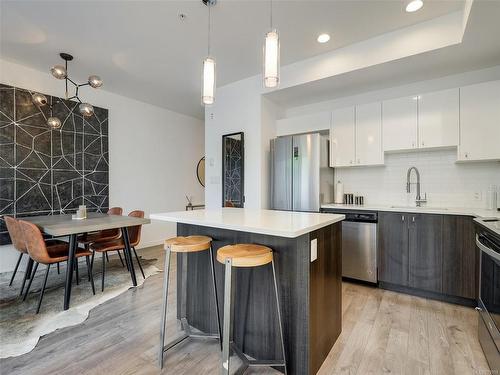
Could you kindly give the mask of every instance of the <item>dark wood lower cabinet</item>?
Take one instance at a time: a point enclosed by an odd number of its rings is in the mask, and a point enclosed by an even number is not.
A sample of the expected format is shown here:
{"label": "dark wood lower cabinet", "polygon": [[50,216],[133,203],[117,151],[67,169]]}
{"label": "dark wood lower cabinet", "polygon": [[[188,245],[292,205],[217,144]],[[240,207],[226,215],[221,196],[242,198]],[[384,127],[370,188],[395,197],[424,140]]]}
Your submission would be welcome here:
{"label": "dark wood lower cabinet", "polygon": [[473,299],[477,299],[478,295],[478,279],[479,253],[476,249],[475,242],[475,234],[473,222],[473,218],[468,216],[460,216],[446,215],[443,219],[443,293],[449,295]]}
{"label": "dark wood lower cabinet", "polygon": [[468,305],[474,304],[477,297],[478,285],[478,270],[479,260],[475,245],[474,232],[472,217],[465,216],[379,212],[378,233],[378,277],[381,287],[392,289]]}
{"label": "dark wood lower cabinet", "polygon": [[407,223],[408,219],[408,215],[404,213],[383,212],[379,212],[378,221],[378,279],[383,282],[407,286],[408,284],[408,228]]}
{"label": "dark wood lower cabinet", "polygon": [[443,215],[425,214],[409,214],[408,227],[409,267],[409,287],[435,292],[442,292],[442,276],[443,254],[442,249],[443,219]]}

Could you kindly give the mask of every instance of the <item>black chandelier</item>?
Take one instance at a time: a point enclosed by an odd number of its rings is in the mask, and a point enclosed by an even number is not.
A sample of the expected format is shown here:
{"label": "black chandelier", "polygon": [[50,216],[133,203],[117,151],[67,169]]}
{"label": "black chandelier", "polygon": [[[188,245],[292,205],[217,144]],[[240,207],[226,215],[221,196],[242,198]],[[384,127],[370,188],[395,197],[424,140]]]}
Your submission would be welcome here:
{"label": "black chandelier", "polygon": [[[50,68],[50,72],[56,79],[65,80],[65,100],[71,100],[76,99],[79,103],[78,107],[80,113],[85,117],[91,117],[94,113],[94,109],[92,105],[82,101],[79,97],[79,88],[85,86],[90,86],[95,89],[100,88],[103,83],[102,79],[96,75],[90,75],[86,83],[78,84],[70,78],[68,76],[68,61],[73,61],[73,56],[66,53],[60,53],[60,57],[65,61],[65,65],[56,65]],[[57,100],[55,103],[49,104],[45,95],[38,93],[34,93],[32,96],[33,101],[38,107],[49,105],[50,112],[50,116],[47,120],[47,124],[51,129],[56,129],[60,128],[62,124],[60,119],[53,116],[53,106],[61,100]],[[74,95],[69,96],[68,87],[68,82],[74,86]]]}

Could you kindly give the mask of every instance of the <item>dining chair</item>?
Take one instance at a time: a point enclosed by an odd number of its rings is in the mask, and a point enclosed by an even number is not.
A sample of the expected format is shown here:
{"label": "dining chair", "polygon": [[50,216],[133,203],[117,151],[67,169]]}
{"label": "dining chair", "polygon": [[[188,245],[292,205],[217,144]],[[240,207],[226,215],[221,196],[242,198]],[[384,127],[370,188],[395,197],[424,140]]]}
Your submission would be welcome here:
{"label": "dining chair", "polygon": [[[8,286],[11,286],[13,282],[18,269],[24,254],[28,254],[28,260],[21,288],[19,295],[22,295],[24,288],[26,282],[30,275],[33,265],[33,261],[30,257],[27,250],[24,236],[21,228],[19,224],[19,220],[13,217],[4,215],[3,219],[4,218],[12,243],[15,249],[20,253],[13,273]],[[66,244],[64,241],[53,239],[44,240],[47,248],[53,248],[54,246],[58,246]],[[57,263],[59,273],[59,262],[58,265]]]}
{"label": "dining chair", "polygon": [[[38,314],[40,309],[46,286],[48,276],[51,265],[59,262],[68,261],[69,245],[65,242],[58,243],[51,246],[47,246],[40,230],[35,224],[25,221],[19,220],[19,224],[24,236],[27,251],[31,259],[35,262],[31,277],[23,298],[23,302],[27,297],[28,293],[37,271],[38,265],[43,264],[47,265],[43,284],[41,290],[36,312]],[[91,281],[93,295],[95,290],[89,258],[92,253],[90,251],[78,248],[75,257],[86,257],[88,275]]]}
{"label": "dining chair", "polygon": [[[78,243],[83,245],[87,251],[89,248],[90,244],[94,242],[107,241],[117,239],[121,236],[121,232],[119,228],[109,229],[95,232],[91,233],[86,233],[78,236],[77,239]],[[107,212],[108,215],[116,215],[121,216],[124,210],[120,207],[111,207]],[[120,261],[123,267],[125,266],[119,250],[117,251]],[[106,252],[106,258],[109,263],[109,258]]]}
{"label": "dining chair", "polygon": [[[124,250],[125,246],[122,237],[109,241],[107,241],[90,243],[90,250],[92,250],[91,268],[93,268],[94,258],[95,253],[98,252],[102,253],[102,273],[101,290],[104,291],[105,269],[105,254],[110,251],[115,251]],[[135,248],[140,243],[141,235],[142,225],[128,227],[130,246],[134,254],[144,279],[146,278]],[[144,218],[144,211],[137,210],[129,213],[128,216],[131,217]]]}

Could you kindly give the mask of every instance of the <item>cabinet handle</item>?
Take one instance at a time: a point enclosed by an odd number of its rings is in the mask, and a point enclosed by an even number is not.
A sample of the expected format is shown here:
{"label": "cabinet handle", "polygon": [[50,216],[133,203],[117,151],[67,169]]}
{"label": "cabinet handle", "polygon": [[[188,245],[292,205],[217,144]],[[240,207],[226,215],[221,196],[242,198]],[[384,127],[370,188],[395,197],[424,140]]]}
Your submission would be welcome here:
{"label": "cabinet handle", "polygon": [[412,222],[415,222],[415,217],[413,215],[412,220]]}
{"label": "cabinet handle", "polygon": [[405,220],[405,216],[403,215],[402,214],[401,219],[404,223]]}
{"label": "cabinet handle", "polygon": [[422,142],[422,146],[424,146],[425,145],[423,141]]}
{"label": "cabinet handle", "polygon": [[468,158],[469,154],[467,152],[464,154],[465,158]]}

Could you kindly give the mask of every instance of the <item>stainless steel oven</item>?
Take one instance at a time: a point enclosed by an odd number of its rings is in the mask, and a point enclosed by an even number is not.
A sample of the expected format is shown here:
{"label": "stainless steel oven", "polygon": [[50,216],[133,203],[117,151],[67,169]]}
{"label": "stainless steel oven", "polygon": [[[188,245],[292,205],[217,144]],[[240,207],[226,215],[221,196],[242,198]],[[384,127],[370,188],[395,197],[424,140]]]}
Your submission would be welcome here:
{"label": "stainless steel oven", "polygon": [[485,229],[479,228],[476,237],[476,244],[480,251],[480,262],[479,299],[478,303],[479,317],[479,339],[482,347],[491,369],[495,373],[500,374],[500,276],[500,237]]}

